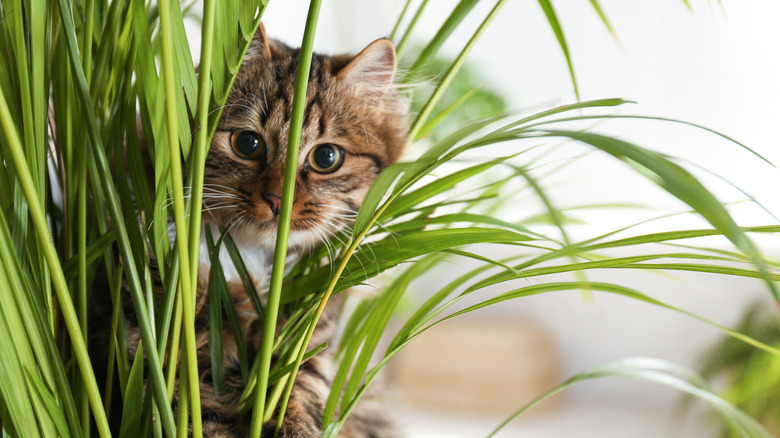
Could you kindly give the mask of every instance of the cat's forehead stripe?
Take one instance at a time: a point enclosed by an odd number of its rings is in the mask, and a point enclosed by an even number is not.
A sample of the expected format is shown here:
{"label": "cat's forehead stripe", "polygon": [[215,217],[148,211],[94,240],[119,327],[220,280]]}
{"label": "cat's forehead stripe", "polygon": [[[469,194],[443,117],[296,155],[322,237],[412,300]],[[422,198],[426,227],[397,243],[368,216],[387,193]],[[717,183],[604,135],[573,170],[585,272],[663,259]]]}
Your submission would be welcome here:
{"label": "cat's forehead stripe", "polygon": [[[315,55],[312,61],[303,115],[298,175],[295,192],[292,228],[301,232],[313,232],[330,223],[327,214],[342,214],[346,210],[357,211],[365,192],[381,170],[396,160],[406,141],[406,110],[403,102],[392,90],[372,91],[369,87],[372,82],[362,82],[352,74],[348,83],[344,79],[354,57]],[[236,201],[210,201],[217,207],[221,208],[231,202],[237,207],[211,211],[221,223],[234,223],[237,217],[245,217],[241,225],[257,242],[264,241],[266,232],[274,228],[273,214],[269,208],[268,195],[279,193],[286,157],[298,56],[298,52],[283,45],[272,43],[270,58],[254,52],[245,60],[230,96],[220,125],[226,130],[216,137],[207,168],[207,182],[238,189],[246,193],[240,207]],[[338,170],[331,173],[317,173],[307,164],[311,153],[317,146],[328,143],[344,148],[345,158]],[[245,160],[232,148],[230,132],[243,130],[256,132],[265,144],[266,152],[260,160]],[[312,235],[300,241],[307,241],[316,236]]]}

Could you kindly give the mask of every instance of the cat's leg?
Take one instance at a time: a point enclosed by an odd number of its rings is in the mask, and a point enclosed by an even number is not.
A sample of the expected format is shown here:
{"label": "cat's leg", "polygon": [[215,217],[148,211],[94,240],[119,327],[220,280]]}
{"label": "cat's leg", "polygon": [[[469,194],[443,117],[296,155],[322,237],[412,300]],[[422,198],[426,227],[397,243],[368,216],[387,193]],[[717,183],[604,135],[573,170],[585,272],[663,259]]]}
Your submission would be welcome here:
{"label": "cat's leg", "polygon": [[295,380],[285,414],[284,420],[278,437],[285,438],[312,438],[322,436],[322,418],[325,402],[330,392],[330,381],[331,371],[330,360],[318,356],[311,359],[301,366]]}
{"label": "cat's leg", "polygon": [[240,436],[235,433],[232,427],[224,423],[220,422],[207,421],[203,421],[203,436],[210,438],[237,438]]}

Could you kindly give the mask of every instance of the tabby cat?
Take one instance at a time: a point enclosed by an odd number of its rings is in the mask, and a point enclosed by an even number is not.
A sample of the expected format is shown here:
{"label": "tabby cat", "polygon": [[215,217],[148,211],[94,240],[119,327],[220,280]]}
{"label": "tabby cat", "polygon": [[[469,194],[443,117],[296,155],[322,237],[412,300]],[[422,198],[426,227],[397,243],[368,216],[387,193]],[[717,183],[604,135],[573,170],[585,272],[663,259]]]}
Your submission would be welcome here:
{"label": "tabby cat", "polygon": [[[291,260],[323,243],[324,239],[341,231],[354,218],[368,188],[382,170],[397,160],[407,142],[407,107],[393,86],[396,64],[394,47],[388,39],[378,39],[356,56],[345,55],[329,56],[314,54],[312,58],[299,156],[288,253]],[[280,206],[292,101],[299,51],[267,37],[262,24],[250,45],[224,109],[206,161],[203,221],[205,232],[222,227],[229,229],[261,294],[267,291]],[[237,412],[239,398],[244,388],[233,334],[225,322],[224,331],[226,392],[215,396],[211,380],[207,299],[209,258],[202,243],[196,314],[201,400],[205,435],[211,437],[247,437],[251,415],[240,417]],[[315,437],[321,435],[322,412],[334,372],[332,368],[332,347],[303,364],[296,379],[281,431],[282,437]],[[220,257],[241,322],[251,362],[258,351],[262,329],[241,282],[226,254],[222,253]],[[396,435],[381,407],[373,407],[370,402],[354,411],[339,435],[346,437],[385,437]],[[314,333],[310,348],[335,337],[340,299],[337,295],[328,306]],[[128,290],[123,290],[124,306],[128,325],[130,357],[134,356],[140,337]],[[272,436],[273,423],[263,435]]]}

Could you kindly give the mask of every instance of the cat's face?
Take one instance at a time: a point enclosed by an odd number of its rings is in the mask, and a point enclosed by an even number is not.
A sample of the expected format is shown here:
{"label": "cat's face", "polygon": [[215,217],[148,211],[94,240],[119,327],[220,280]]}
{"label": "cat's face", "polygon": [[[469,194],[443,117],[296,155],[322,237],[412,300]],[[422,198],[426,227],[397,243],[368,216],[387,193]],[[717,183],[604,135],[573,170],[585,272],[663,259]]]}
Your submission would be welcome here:
{"label": "cat's face", "polygon": [[[406,143],[406,109],[391,87],[395,68],[395,52],[390,40],[377,40],[355,57],[313,55],[299,155],[291,224],[290,247],[310,247],[345,228],[354,218],[368,188],[382,169],[396,161]],[[298,57],[298,51],[266,37],[262,25],[247,54],[226,104],[206,162],[204,204],[207,220],[229,228],[235,239],[245,243],[270,248],[274,246],[287,150],[291,110]]]}

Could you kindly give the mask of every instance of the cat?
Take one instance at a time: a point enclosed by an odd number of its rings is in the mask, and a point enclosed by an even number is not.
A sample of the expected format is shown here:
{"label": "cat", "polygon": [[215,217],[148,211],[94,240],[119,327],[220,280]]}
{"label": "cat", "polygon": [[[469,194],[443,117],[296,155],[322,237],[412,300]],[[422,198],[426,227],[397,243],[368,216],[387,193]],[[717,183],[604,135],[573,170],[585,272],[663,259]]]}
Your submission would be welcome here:
{"label": "cat", "polygon": [[[313,55],[306,99],[293,204],[288,256],[292,262],[346,227],[353,220],[371,183],[384,168],[397,161],[407,143],[407,104],[393,85],[396,69],[395,49],[388,39],[375,40],[357,55]],[[224,108],[205,165],[203,215],[204,233],[226,227],[238,247],[260,294],[267,291],[278,223],[292,102],[299,51],[267,36],[262,23],[250,44]],[[247,436],[251,415],[238,416],[238,402],[244,387],[234,338],[226,322],[223,329],[226,390],[217,397],[212,386],[207,296],[210,262],[202,235],[196,307],[196,330],[204,436],[219,438]],[[316,437],[322,434],[322,413],[334,373],[332,346],[303,364],[296,378],[281,430],[280,437]],[[240,320],[251,363],[258,350],[263,330],[241,281],[224,251],[219,256]],[[382,408],[366,403],[351,414],[338,436],[350,438],[395,436],[396,432]],[[340,293],[328,303],[308,348],[334,340],[342,301]],[[123,288],[124,311],[128,324],[129,358],[134,357],[140,336],[126,284]],[[275,426],[271,421],[262,435],[270,437]]]}

